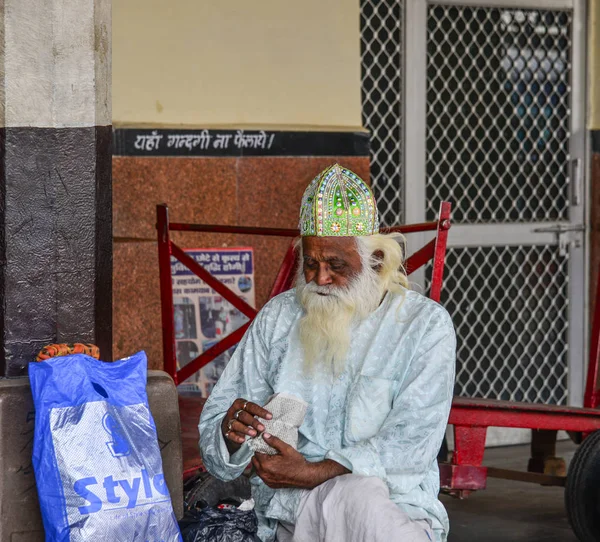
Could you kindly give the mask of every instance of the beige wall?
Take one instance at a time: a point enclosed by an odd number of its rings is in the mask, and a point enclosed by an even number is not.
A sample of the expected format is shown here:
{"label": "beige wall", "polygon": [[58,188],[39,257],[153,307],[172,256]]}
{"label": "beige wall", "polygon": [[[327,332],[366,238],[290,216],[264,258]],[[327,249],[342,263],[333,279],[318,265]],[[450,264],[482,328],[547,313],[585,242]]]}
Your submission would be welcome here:
{"label": "beige wall", "polygon": [[303,0],[299,2],[280,0],[113,0],[113,120],[115,124],[184,124],[208,127],[228,125],[281,126],[307,125],[355,128],[361,126],[359,11],[359,0]]}

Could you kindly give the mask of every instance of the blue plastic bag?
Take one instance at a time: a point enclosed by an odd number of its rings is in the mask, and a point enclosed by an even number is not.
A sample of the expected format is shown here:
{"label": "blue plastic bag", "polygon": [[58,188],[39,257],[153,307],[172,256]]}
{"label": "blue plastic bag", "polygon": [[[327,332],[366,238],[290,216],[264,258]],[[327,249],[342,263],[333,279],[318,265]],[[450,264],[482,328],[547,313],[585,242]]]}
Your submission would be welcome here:
{"label": "blue plastic bag", "polygon": [[112,363],[105,363],[84,355],[60,357],[28,365],[36,414],[33,453],[33,464],[47,542],[101,542],[173,542],[182,540],[165,481],[154,421],[149,409],[146,392],[147,362],[145,352],[140,352],[128,358]]}

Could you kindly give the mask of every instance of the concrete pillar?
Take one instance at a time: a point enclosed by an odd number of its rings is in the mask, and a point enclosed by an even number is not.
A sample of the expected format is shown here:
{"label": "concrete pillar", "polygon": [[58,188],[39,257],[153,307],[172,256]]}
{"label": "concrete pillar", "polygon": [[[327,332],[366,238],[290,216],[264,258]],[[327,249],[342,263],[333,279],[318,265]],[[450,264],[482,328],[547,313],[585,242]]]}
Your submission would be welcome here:
{"label": "concrete pillar", "polygon": [[93,342],[99,345],[103,359],[111,357],[112,237],[111,200],[111,0],[0,0],[0,300],[0,376],[25,373],[27,364],[44,345],[53,342]]}

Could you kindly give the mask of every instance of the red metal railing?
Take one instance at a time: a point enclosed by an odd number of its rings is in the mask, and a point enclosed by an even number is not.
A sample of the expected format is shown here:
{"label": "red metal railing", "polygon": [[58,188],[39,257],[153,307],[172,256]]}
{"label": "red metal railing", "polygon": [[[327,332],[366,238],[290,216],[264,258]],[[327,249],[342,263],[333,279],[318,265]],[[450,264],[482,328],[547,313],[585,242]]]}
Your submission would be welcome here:
{"label": "red metal railing", "polygon": [[[160,203],[157,207],[157,228],[163,336],[163,347],[164,369],[179,384],[240,341],[257,311],[242,300],[232,290],[215,278],[170,239],[170,231],[181,231],[274,236],[296,238],[300,232],[295,229],[261,228],[253,227],[176,223],[169,223],[168,206]],[[202,280],[247,317],[249,321],[177,371],[175,334],[174,333],[174,308],[171,269],[171,255],[176,258]],[[436,237],[407,259],[405,263],[407,274],[414,272],[433,259],[433,264],[430,297],[439,303],[443,278],[448,231],[451,225],[450,221],[451,203],[442,201],[437,221],[381,229],[381,233],[396,232],[406,234],[431,231],[436,233]],[[293,241],[287,251],[271,291],[270,298],[292,287],[296,265],[296,256]]]}
{"label": "red metal railing", "polygon": [[588,408],[597,408],[600,404],[600,373],[599,369],[600,357],[600,270],[597,277],[594,313],[591,332],[591,339],[585,395],[584,396],[584,406]]}
{"label": "red metal railing", "polygon": [[599,385],[600,329],[600,274],[599,272],[591,334],[591,340],[584,403],[584,408],[460,397],[454,399],[448,423],[454,426],[455,445],[450,462],[440,464],[441,487],[453,494],[464,497],[471,491],[485,488],[487,476],[492,476],[543,484],[565,486],[565,476],[549,476],[544,473],[513,471],[482,466],[487,431],[487,427],[501,427],[522,428],[553,432],[555,440],[557,431],[561,430],[581,435],[582,440],[591,433],[600,430],[600,392]]}

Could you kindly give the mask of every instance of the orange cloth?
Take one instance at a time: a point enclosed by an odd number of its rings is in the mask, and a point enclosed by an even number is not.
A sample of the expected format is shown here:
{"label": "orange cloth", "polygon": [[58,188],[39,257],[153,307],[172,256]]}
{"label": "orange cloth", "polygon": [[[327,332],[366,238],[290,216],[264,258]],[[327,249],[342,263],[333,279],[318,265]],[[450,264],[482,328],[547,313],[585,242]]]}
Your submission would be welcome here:
{"label": "orange cloth", "polygon": [[42,361],[54,357],[66,356],[74,354],[84,354],[100,360],[100,354],[99,349],[96,345],[90,344],[74,343],[72,344],[62,343],[60,344],[51,344],[44,347],[38,354],[35,361]]}

